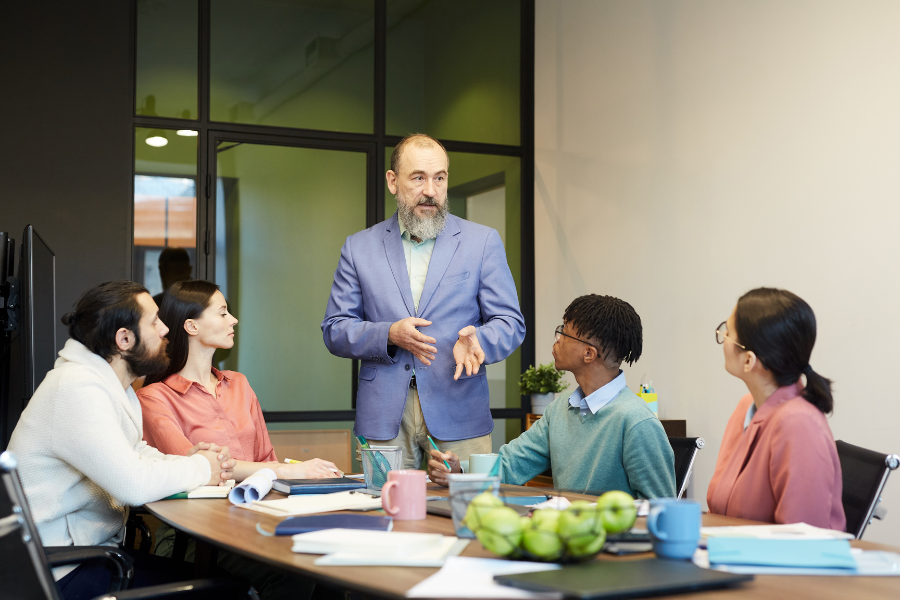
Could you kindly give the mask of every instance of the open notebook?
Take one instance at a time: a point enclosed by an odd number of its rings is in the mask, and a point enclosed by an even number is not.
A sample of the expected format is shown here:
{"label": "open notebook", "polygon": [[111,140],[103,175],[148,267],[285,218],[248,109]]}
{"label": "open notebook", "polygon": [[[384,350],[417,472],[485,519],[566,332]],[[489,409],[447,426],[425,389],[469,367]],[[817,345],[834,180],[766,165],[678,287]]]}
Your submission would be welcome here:
{"label": "open notebook", "polygon": [[382,507],[381,499],[364,493],[351,491],[326,494],[290,496],[282,499],[257,501],[252,503],[236,505],[242,508],[281,517],[320,513],[345,510],[376,510]]}

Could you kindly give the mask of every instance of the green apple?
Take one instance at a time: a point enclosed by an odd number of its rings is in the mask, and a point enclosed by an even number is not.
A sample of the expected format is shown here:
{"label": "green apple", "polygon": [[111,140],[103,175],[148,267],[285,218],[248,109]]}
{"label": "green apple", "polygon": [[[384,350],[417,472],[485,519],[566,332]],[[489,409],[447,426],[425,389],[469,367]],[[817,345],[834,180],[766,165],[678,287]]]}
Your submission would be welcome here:
{"label": "green apple", "polygon": [[629,529],[634,525],[637,515],[633,497],[622,491],[608,491],[598,498],[597,503],[601,521],[607,533],[618,533]]}
{"label": "green apple", "polygon": [[504,506],[503,502],[492,491],[488,490],[476,496],[468,505],[465,516],[462,523],[474,533],[481,527],[483,518],[486,515],[497,508]]}
{"label": "green apple", "polygon": [[605,531],[601,531],[593,540],[587,540],[581,543],[569,543],[567,549],[570,555],[577,558],[592,556],[598,553],[602,548],[606,539],[606,535]]}
{"label": "green apple", "polygon": [[486,514],[481,515],[481,525],[475,533],[476,537],[487,550],[502,556],[506,556],[516,551],[522,538],[522,525],[520,517],[516,511],[508,507],[495,508]]}
{"label": "green apple", "polygon": [[557,526],[561,512],[554,509],[536,510],[523,532],[521,545],[526,551],[539,558],[546,560],[556,560],[562,555],[563,543],[557,532]]}
{"label": "green apple", "polygon": [[[599,537],[605,538],[605,533],[596,504],[585,501],[577,501],[560,515],[557,530],[560,538],[564,541],[567,551],[573,555],[584,555],[585,549],[593,546]],[[602,547],[602,540],[599,545]]]}

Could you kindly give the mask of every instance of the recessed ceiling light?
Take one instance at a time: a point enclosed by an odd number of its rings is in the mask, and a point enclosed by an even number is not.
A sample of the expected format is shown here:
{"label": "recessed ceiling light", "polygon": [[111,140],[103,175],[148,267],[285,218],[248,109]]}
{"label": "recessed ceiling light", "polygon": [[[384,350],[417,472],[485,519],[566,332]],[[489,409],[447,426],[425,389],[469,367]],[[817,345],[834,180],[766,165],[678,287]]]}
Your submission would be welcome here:
{"label": "recessed ceiling light", "polygon": [[187,137],[194,137],[198,136],[198,131],[194,130],[177,130],[176,133],[177,135]]}

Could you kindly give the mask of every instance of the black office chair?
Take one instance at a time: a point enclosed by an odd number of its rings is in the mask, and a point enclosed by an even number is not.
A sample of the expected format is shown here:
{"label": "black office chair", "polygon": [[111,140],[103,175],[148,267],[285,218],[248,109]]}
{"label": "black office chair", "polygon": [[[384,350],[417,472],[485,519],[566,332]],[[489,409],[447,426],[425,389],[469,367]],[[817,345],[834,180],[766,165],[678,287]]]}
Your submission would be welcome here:
{"label": "black office chair", "polygon": [[701,437],[691,438],[681,438],[668,436],[668,439],[674,453],[674,459],[676,486],[676,498],[682,498],[687,488],[697,452],[704,447],[705,441]]}
{"label": "black office chair", "polygon": [[900,458],[895,454],[886,455],[869,450],[838,440],[836,445],[842,472],[842,502],[846,519],[846,532],[853,534],[857,539],[861,539],[867,526],[874,519],[882,520],[887,512],[883,507],[878,506],[882,499],[881,494],[891,471],[897,469],[900,464]]}
{"label": "black office chair", "polygon": [[255,591],[245,583],[231,579],[213,579],[195,580],[128,590],[132,577],[131,558],[117,547],[105,546],[43,547],[35,525],[18,475],[16,459],[10,452],[3,452],[0,456],[0,546],[0,587],[3,597],[54,600],[62,600],[50,568],[81,563],[102,558],[112,574],[108,593],[100,597],[107,600],[148,599],[164,598],[174,600],[182,597],[197,600],[208,598],[217,600],[228,599],[259,599]]}

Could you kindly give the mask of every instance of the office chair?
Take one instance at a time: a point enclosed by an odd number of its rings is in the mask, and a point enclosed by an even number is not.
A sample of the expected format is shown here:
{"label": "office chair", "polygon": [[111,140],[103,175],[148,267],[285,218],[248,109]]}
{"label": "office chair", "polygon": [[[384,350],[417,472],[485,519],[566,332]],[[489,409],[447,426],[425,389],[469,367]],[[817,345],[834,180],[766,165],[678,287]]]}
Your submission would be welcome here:
{"label": "office chair", "polygon": [[104,559],[112,574],[109,591],[100,597],[105,600],[140,600],[189,598],[196,600],[207,598],[218,600],[237,598],[259,600],[254,589],[245,583],[231,579],[209,579],[188,581],[127,590],[132,578],[131,558],[115,546],[43,547],[20,481],[15,457],[10,452],[3,452],[0,457],[0,562],[4,566],[0,570],[0,587],[3,597],[54,600],[62,600],[50,568],[68,565],[80,564],[89,560]]}
{"label": "office chair", "polygon": [[881,494],[891,471],[897,469],[900,464],[900,458],[895,454],[885,455],[838,440],[836,445],[842,472],[842,502],[846,519],[846,532],[853,534],[857,539],[861,539],[867,526],[874,519],[882,520],[887,511],[882,507],[878,506],[882,499]]}
{"label": "office chair", "polygon": [[667,437],[674,453],[674,459],[676,486],[676,498],[682,498],[687,488],[697,452],[704,447],[705,443],[704,439],[699,437],[693,438],[689,438]]}

